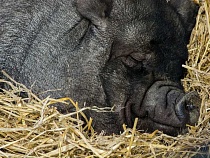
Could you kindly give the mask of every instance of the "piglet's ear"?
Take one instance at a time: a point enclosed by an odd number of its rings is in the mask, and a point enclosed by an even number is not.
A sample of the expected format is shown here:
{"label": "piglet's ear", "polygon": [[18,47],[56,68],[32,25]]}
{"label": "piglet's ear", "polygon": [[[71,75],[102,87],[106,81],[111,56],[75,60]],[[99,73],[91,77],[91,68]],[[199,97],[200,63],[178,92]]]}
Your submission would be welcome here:
{"label": "piglet's ear", "polygon": [[76,5],[77,9],[82,16],[90,20],[93,24],[97,25],[97,26],[101,24],[101,21],[104,21],[105,18],[109,16],[112,9],[112,0],[77,0]]}
{"label": "piglet's ear", "polygon": [[194,26],[196,21],[196,17],[198,12],[199,6],[200,5],[196,4],[195,0],[167,0],[176,11],[178,12],[182,19],[184,25],[186,29],[187,36],[189,39],[192,30]]}

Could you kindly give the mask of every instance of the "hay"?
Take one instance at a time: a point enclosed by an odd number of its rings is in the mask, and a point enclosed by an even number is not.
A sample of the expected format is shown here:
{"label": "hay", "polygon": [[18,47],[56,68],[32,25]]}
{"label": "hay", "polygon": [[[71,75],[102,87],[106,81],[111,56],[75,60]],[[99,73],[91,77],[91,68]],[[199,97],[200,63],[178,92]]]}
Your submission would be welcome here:
{"label": "hay", "polygon": [[[103,136],[103,132],[97,135],[91,127],[91,120],[86,119],[82,111],[86,109],[79,109],[77,104],[69,98],[56,99],[48,98],[41,100],[23,85],[19,84],[12,80],[9,82],[4,80],[0,80],[12,88],[9,90],[4,90],[0,95],[0,156],[3,157],[90,157],[88,158],[97,157],[190,157],[196,154],[202,146],[209,145],[210,141],[210,80],[210,18],[210,2],[206,1],[201,4],[196,26],[192,34],[189,49],[190,56],[186,65],[182,65],[189,71],[183,82],[186,91],[196,90],[202,98],[201,112],[198,124],[195,126],[189,126],[189,133],[175,137],[164,134],[159,131],[155,131],[151,134],[136,131],[134,123],[133,129],[128,129],[124,126],[125,131],[120,135]],[[48,108],[51,104],[60,103],[64,104],[69,102],[75,106],[77,112],[66,115],[62,115],[53,108]],[[24,98],[18,97],[21,92],[27,93],[28,97]],[[84,122],[80,120],[81,116],[85,118],[87,125],[83,126]]]}

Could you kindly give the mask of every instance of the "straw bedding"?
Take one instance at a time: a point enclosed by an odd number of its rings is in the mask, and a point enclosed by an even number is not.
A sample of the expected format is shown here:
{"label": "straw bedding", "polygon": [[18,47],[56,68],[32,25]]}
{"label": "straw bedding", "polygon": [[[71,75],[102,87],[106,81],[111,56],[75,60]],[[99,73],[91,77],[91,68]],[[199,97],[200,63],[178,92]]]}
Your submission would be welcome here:
{"label": "straw bedding", "polygon": [[[189,46],[189,60],[184,66],[188,71],[187,77],[182,80],[186,91],[194,90],[198,92],[202,100],[201,107],[201,113],[197,126],[189,126],[187,134],[172,137],[164,134],[159,131],[155,131],[149,134],[135,129],[135,123],[133,129],[128,129],[124,126],[125,131],[120,135],[103,136],[103,133],[96,134],[91,126],[91,119],[86,118],[83,113],[83,109],[78,109],[78,103],[73,101],[69,98],[63,98],[59,99],[47,98],[41,100],[28,89],[24,86],[14,81],[8,76],[9,82],[1,79],[0,82],[6,83],[10,88],[10,90],[3,90],[3,93],[0,93],[0,156],[3,157],[90,157],[155,157],[191,157],[197,153],[204,146],[209,146],[210,140],[210,18],[210,1],[207,0],[202,2],[198,17],[196,26],[192,34]],[[47,108],[51,105],[58,102],[64,104],[73,104],[77,110],[77,112],[64,115],[60,114],[55,108]],[[28,94],[26,98],[18,97],[21,92]],[[86,121],[83,127],[84,122],[79,118],[84,117]]]}

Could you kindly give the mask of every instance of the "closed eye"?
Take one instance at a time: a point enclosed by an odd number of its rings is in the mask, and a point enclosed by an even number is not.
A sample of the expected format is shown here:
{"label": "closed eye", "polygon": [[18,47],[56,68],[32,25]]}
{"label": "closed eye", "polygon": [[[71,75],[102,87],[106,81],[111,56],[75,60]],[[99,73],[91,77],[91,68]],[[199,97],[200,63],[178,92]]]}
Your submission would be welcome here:
{"label": "closed eye", "polygon": [[129,55],[125,57],[121,57],[122,61],[122,62],[126,67],[136,69],[134,70],[138,70],[142,69],[142,62],[139,61],[134,58],[130,55]]}

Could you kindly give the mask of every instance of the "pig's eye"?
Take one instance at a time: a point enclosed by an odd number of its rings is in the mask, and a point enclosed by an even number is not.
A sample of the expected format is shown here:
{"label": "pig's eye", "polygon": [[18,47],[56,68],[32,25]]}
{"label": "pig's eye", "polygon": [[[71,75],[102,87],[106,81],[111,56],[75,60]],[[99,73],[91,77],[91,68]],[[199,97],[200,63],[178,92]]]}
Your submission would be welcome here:
{"label": "pig's eye", "polygon": [[132,69],[138,70],[142,69],[142,62],[139,61],[132,57],[133,56],[127,55],[129,56],[122,57],[122,61],[125,66],[129,68],[134,68]]}

